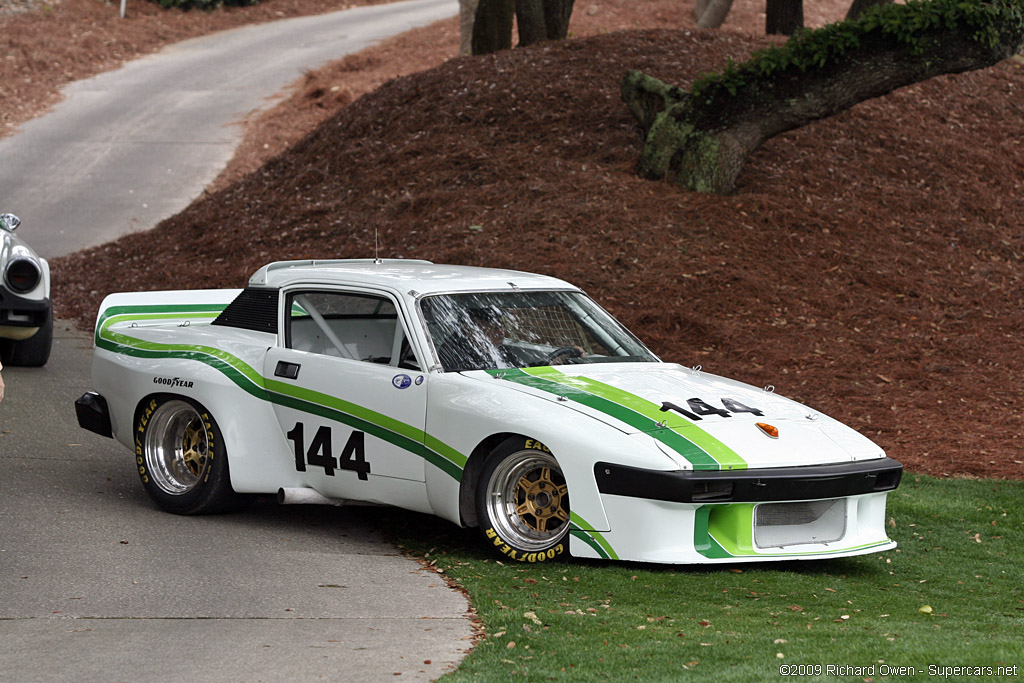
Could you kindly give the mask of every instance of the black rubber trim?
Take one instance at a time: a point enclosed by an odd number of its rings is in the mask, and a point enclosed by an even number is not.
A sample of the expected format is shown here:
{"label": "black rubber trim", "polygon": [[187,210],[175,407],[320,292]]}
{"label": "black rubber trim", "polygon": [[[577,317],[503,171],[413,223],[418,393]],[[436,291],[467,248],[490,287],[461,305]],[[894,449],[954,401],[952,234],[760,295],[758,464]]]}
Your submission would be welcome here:
{"label": "black rubber trim", "polygon": [[[15,327],[40,327],[46,322],[47,312],[52,308],[52,302],[50,298],[36,299],[31,299],[20,296],[4,286],[0,286],[0,324]],[[29,315],[29,321],[8,319],[10,311],[22,315]]]}
{"label": "black rubber trim", "polygon": [[887,458],[827,465],[718,471],[658,471],[600,462],[593,468],[600,493],[672,502],[703,503],[793,501],[826,499],[894,490],[900,482],[903,466],[898,461]]}
{"label": "black rubber trim", "polygon": [[74,402],[79,426],[102,436],[112,437],[112,431],[108,407],[104,398],[96,392],[89,391]]}

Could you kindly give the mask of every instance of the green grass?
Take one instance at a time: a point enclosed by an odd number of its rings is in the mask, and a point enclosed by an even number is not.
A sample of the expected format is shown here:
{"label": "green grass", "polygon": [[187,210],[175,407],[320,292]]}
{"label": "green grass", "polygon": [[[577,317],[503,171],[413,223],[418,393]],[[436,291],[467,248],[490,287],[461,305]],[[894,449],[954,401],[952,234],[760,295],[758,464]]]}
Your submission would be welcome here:
{"label": "green grass", "polygon": [[[488,635],[445,681],[526,679],[759,681],[781,679],[780,665],[821,666],[821,676],[793,676],[800,680],[930,680],[928,666],[1017,666],[1017,677],[1024,678],[1024,585],[1019,564],[1024,546],[1024,482],[943,480],[907,474],[898,490],[889,496],[889,535],[900,543],[897,550],[874,555],[821,561],[703,566],[672,566],[575,560],[533,567],[504,562],[491,554],[476,530],[462,530],[434,518],[399,512],[387,513],[387,527],[395,540],[411,553],[426,558],[467,591]],[[875,668],[827,676],[825,665]],[[948,676],[949,680],[1013,680],[992,676]],[[916,675],[895,675],[887,667],[916,667]]]}

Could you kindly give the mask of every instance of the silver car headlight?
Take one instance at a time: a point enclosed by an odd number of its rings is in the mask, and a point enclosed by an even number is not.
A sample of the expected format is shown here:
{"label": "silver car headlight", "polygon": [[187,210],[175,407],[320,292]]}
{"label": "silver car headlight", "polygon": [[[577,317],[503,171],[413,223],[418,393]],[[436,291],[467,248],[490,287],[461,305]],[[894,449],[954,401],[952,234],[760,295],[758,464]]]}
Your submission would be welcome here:
{"label": "silver car headlight", "polygon": [[4,279],[8,287],[14,292],[21,294],[28,293],[37,287],[41,280],[42,274],[40,267],[34,260],[23,258],[9,261],[4,274]]}

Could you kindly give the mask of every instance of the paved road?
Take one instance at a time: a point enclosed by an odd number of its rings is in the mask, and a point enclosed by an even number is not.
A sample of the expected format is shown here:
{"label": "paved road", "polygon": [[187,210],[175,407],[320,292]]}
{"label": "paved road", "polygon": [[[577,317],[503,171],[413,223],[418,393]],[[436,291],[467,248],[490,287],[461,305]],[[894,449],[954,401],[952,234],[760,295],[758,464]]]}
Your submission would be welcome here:
{"label": "paved road", "polygon": [[[379,681],[435,679],[464,656],[471,634],[465,598],[400,554],[368,526],[364,515],[344,508],[258,504],[243,514],[188,519],[159,512],[147,499],[134,473],[131,453],[116,443],[77,428],[72,401],[89,387],[90,337],[58,323],[51,361],[43,369],[4,368],[8,396],[0,406],[0,682],[107,681]],[[71,85],[61,106],[0,143],[0,210],[17,212],[25,223],[20,232],[43,256],[57,256],[151,226],[184,208],[214,178],[233,153],[240,131],[230,124],[260,106],[303,72],[386,36],[457,13],[457,0],[415,0],[239,29],[181,43],[113,72]]]}
{"label": "paved road", "polygon": [[458,14],[458,0],[411,0],[245,27],[171,45],[157,54],[131,62],[122,68],[67,86],[64,100],[50,113],[25,124],[19,133],[0,141],[0,211],[13,212],[23,218],[22,236],[44,257],[58,256],[111,240],[126,233],[148,229],[185,208],[215,178],[231,158],[241,136],[237,122],[250,112],[269,106],[273,97],[308,70],[363,48],[383,38]]}
{"label": "paved road", "polygon": [[160,512],[149,502],[134,471],[131,452],[115,442],[77,428],[72,401],[89,387],[90,337],[58,322],[53,357],[44,369],[4,368],[8,396],[0,406],[0,681],[21,683],[73,681],[194,682],[431,680],[464,657],[471,633],[464,596],[448,589],[441,578],[398,554],[371,529],[362,515],[345,508],[259,503],[245,513],[208,517],[180,517]]}

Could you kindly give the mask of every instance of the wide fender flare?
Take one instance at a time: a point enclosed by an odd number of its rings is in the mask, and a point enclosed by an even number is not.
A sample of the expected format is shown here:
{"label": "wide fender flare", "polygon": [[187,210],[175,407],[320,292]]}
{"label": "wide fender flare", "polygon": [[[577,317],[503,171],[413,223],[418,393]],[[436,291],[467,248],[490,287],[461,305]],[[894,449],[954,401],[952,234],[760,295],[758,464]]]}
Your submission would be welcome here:
{"label": "wide fender flare", "polygon": [[467,457],[459,481],[433,467],[427,467],[426,480],[428,497],[437,514],[465,526],[475,526],[474,492],[483,463],[496,446],[508,438],[523,438],[524,447],[550,451],[559,464],[568,485],[573,524],[583,530],[608,531],[610,526],[596,483],[594,465],[600,461],[653,469],[678,469],[677,465],[647,438],[630,435],[558,402],[529,395],[498,385],[490,385],[466,378],[431,377],[427,432],[452,446]]}
{"label": "wide fender flare", "polygon": [[265,349],[240,344],[231,348],[233,357],[253,368],[251,374],[226,373],[222,367],[215,367],[201,358],[160,357],[150,358],[146,364],[139,364],[129,355],[96,348],[93,360],[93,386],[108,402],[113,433],[117,440],[135,452],[135,422],[137,413],[152,397],[172,395],[192,400],[210,412],[219,425],[228,459],[232,488],[239,493],[274,492],[280,487],[297,485],[292,458],[282,457],[290,449],[279,426],[273,404],[262,386],[262,360]]}

